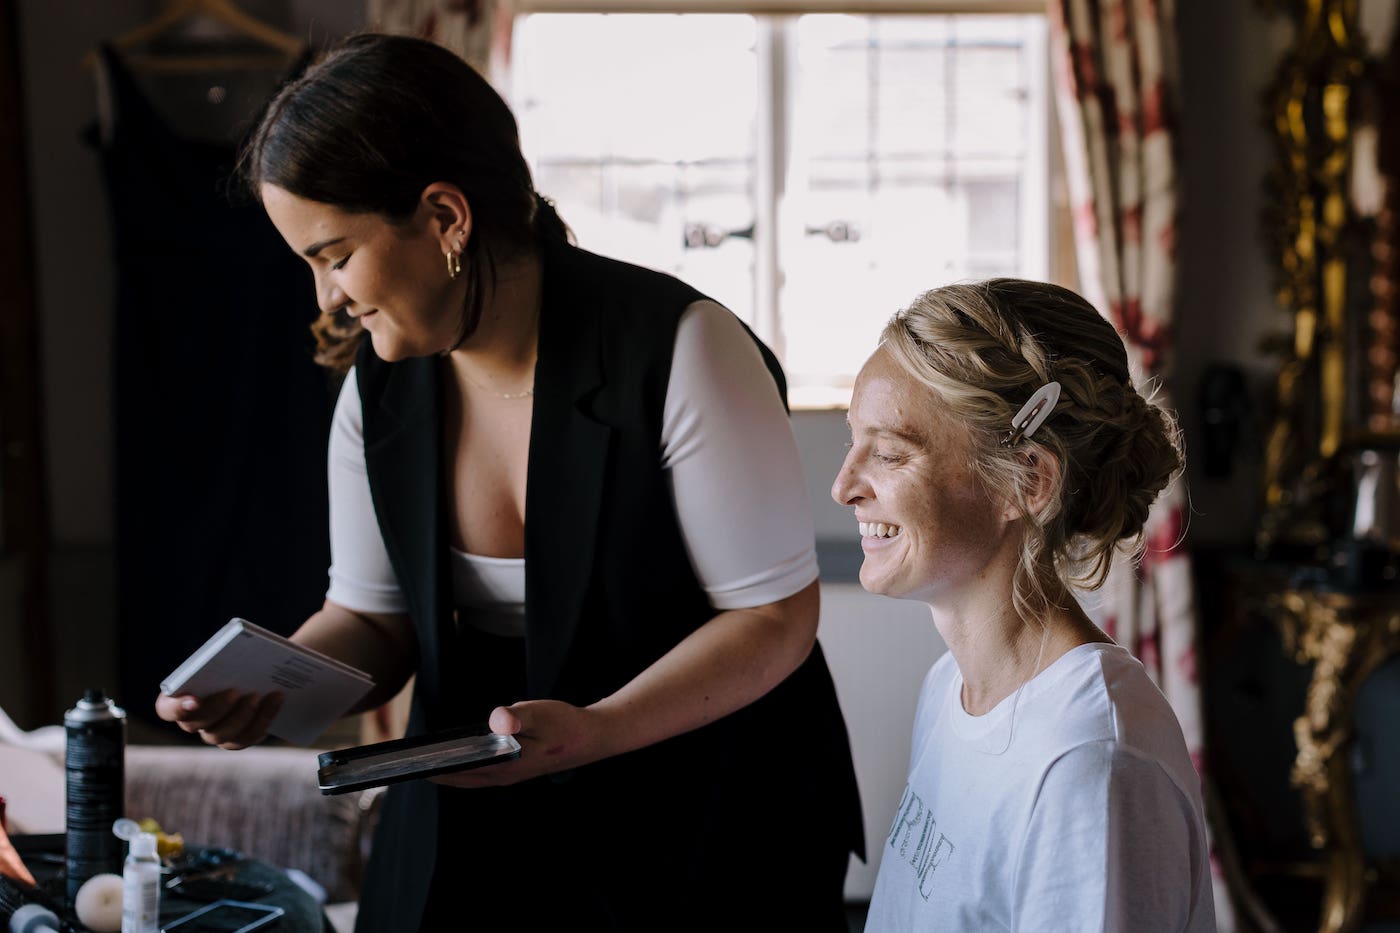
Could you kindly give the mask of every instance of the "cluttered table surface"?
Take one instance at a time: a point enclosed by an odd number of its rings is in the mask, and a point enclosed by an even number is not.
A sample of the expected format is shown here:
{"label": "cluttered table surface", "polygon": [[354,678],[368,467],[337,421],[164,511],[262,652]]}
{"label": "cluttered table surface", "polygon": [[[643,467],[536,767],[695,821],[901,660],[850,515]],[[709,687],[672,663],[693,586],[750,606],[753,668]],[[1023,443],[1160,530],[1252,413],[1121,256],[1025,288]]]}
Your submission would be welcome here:
{"label": "cluttered table surface", "polygon": [[[318,900],[283,869],[229,849],[185,845],[182,852],[162,859],[159,915],[161,929],[177,933],[223,933],[255,929],[276,933],[333,933],[333,929]],[[11,841],[38,884],[40,902],[65,922],[63,933],[82,933],[90,928],[80,925],[73,911],[64,902],[64,837],[60,835],[16,835]],[[217,901],[231,901],[255,907],[221,906],[195,917],[190,915]],[[248,927],[257,920],[266,925]]]}

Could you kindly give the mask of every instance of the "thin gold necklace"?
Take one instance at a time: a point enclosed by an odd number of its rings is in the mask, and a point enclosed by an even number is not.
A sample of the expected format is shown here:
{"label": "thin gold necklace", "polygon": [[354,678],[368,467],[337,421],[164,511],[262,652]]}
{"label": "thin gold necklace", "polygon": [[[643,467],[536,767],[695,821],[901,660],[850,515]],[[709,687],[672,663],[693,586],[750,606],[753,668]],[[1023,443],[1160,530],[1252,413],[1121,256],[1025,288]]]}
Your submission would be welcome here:
{"label": "thin gold necklace", "polygon": [[482,385],[470,376],[466,376],[467,380],[475,387],[481,391],[496,398],[510,400],[527,398],[534,396],[534,388],[533,384],[528,388],[520,392],[504,393],[493,390]]}

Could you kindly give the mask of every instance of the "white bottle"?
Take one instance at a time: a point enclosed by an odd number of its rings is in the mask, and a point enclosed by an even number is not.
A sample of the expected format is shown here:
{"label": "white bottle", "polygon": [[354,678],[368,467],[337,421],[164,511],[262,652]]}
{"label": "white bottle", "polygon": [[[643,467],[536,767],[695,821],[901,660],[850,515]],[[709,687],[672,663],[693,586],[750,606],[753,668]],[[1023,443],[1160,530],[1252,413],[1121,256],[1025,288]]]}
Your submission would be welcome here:
{"label": "white bottle", "polygon": [[157,836],[152,833],[142,832],[131,838],[123,872],[122,933],[160,933],[158,923],[161,867],[157,854]]}

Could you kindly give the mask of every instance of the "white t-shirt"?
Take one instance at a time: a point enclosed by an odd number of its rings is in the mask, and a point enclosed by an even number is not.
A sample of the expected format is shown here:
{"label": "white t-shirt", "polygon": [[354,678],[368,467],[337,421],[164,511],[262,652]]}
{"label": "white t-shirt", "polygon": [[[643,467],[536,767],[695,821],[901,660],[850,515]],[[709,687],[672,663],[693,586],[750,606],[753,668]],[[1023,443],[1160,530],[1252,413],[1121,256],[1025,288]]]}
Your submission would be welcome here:
{"label": "white t-shirt", "polygon": [[979,718],[967,714],[961,703],[962,676],[950,652],[937,661],[926,676],[917,708],[908,782],[884,846],[865,931],[1043,931],[1057,933],[1212,933],[1216,930],[1208,849],[1199,782],[1175,715],[1140,663],[1119,645],[1089,644],[1071,649],[1013,695]]}
{"label": "white t-shirt", "polygon": [[[798,592],[818,577],[812,514],[791,423],[758,348],[732,313],[714,302],[701,301],[690,305],[680,318],[664,408],[659,462],[669,476],[681,531],[698,578],[716,609],[746,608],[773,602]],[[333,419],[328,456],[332,563],[327,598],[348,608],[370,612],[408,611],[381,537],[370,494],[364,455],[362,410],[354,371],[345,378]],[[454,600],[469,622],[496,634],[524,634],[524,561],[465,554],[452,551]]]}

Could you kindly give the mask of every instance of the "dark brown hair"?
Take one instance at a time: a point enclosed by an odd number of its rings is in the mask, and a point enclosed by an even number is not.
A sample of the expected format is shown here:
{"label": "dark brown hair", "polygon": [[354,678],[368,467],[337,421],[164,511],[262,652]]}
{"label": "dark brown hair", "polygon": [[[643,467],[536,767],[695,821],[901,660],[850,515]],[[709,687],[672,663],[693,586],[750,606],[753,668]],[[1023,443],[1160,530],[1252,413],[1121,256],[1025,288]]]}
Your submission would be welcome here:
{"label": "dark brown hair", "polygon": [[[570,234],[550,203],[535,192],[531,173],[520,148],[517,124],[509,108],[489,83],[460,57],[431,41],[404,36],[365,33],[349,37],[273,97],[239,156],[238,175],[256,198],[262,184],[271,184],[299,197],[355,213],[374,213],[401,224],[414,214],[423,189],[435,182],[451,182],[463,191],[472,211],[472,231],[462,257],[468,288],[457,343],[474,331],[499,261],[549,241],[566,241]],[[313,323],[318,362],[343,372],[351,366],[363,331],[342,309],[332,309]]]}

